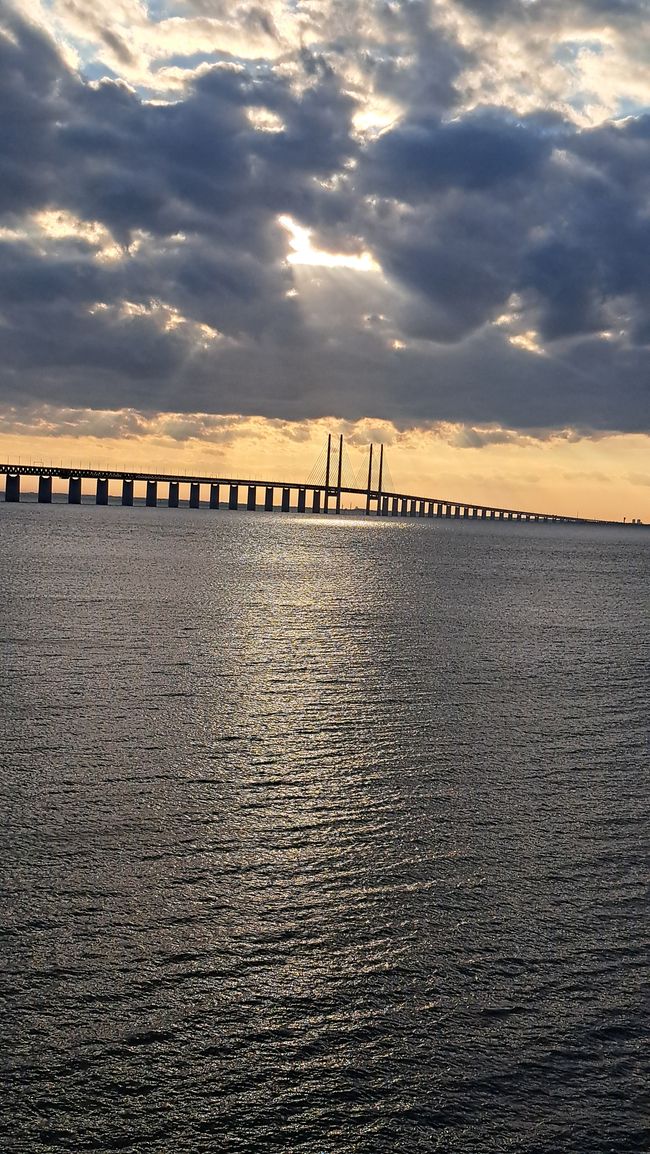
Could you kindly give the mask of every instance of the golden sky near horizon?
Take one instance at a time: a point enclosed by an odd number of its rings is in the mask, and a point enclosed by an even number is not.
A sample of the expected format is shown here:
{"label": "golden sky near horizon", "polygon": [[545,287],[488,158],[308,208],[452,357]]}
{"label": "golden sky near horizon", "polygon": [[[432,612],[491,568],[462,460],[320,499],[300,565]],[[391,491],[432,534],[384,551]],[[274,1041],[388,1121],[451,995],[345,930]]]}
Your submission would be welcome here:
{"label": "golden sky near horizon", "polygon": [[[88,467],[249,477],[298,483],[307,479],[325,444],[328,431],[354,439],[346,442],[346,456],[355,472],[364,475],[367,468],[369,437],[377,444],[384,435],[386,459],[394,485],[399,490],[438,497],[519,508],[617,520],[638,518],[650,523],[650,438],[643,436],[615,436],[577,440],[555,437],[545,441],[519,436],[509,443],[488,443],[478,447],[454,445],[454,430],[431,432],[416,430],[400,433],[380,422],[355,427],[327,421],[281,426],[259,419],[236,419],[217,444],[196,439],[182,442],[164,434],[122,437],[62,436],[0,436],[0,462]],[[24,477],[22,486],[27,491],[34,486]],[[65,482],[55,482],[55,488],[65,489]],[[466,430],[457,430],[456,435],[466,437]]]}

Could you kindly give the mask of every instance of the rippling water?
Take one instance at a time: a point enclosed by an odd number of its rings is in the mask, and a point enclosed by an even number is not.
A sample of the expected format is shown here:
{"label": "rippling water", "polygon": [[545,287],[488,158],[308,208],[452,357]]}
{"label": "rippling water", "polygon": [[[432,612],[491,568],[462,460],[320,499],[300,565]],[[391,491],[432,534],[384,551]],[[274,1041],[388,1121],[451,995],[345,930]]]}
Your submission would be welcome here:
{"label": "rippling water", "polygon": [[2,680],[1,774],[3,1070],[1,1150],[302,1152],[332,1154],[643,1151],[648,1048],[648,945],[643,870],[647,847],[650,537],[643,530],[387,521],[137,509],[24,505],[0,507]]}

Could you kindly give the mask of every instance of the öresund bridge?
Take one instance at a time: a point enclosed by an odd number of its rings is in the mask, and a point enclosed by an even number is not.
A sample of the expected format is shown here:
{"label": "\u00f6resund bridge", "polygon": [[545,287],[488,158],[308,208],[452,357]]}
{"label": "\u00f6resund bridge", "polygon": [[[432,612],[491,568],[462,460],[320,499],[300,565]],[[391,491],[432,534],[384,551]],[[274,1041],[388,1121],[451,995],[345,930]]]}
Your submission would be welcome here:
{"label": "\u00f6resund bridge", "polygon": [[[179,508],[181,486],[189,486],[186,499],[188,508],[197,509],[204,505],[215,511],[221,508],[323,514],[341,512],[343,497],[358,498],[367,515],[402,517],[435,517],[585,524],[618,525],[624,522],[502,507],[439,497],[424,496],[395,491],[385,461],[384,445],[369,447],[367,472],[361,484],[346,466],[343,435],[335,446],[329,434],[326,448],[306,482],[273,481],[234,477],[223,477],[55,466],[0,463],[0,473],[5,475],[5,502],[19,502],[21,494],[21,477],[38,477],[37,501],[46,504],[52,503],[54,477],[68,482],[67,502],[74,505],[82,503],[82,481],[95,481],[95,505],[108,505],[110,481],[121,485],[121,505],[134,505],[134,488],[137,481],[146,485],[144,504],[150,508],[162,503],[171,508]],[[159,493],[163,486],[167,487],[166,495]]]}

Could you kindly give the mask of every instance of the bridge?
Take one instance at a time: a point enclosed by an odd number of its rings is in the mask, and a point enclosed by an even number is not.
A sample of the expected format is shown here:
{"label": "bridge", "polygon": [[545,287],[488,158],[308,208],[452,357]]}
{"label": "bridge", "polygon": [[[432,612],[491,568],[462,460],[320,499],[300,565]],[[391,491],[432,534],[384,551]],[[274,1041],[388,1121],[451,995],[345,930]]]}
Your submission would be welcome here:
{"label": "bridge", "polygon": [[[81,504],[83,480],[95,482],[94,496],[96,505],[108,505],[110,481],[121,484],[121,505],[133,506],[135,482],[146,483],[145,506],[156,507],[161,501],[171,508],[179,508],[181,486],[188,486],[187,505],[194,510],[200,507],[273,511],[322,514],[340,514],[343,496],[360,498],[366,514],[378,516],[522,521],[621,526],[623,522],[501,507],[443,497],[424,496],[396,491],[388,478],[383,444],[379,446],[379,455],[374,453],[375,446],[370,444],[367,476],[360,485],[359,478],[344,476],[345,453],[342,434],[334,448],[329,434],[325,452],[307,482],[265,480],[261,479],[116,470],[69,468],[32,464],[0,463],[0,472],[5,478],[5,502],[19,502],[21,494],[21,477],[38,477],[37,501],[46,504],[52,503],[54,477],[68,482],[67,502]],[[166,497],[160,497],[159,488],[167,486]]]}

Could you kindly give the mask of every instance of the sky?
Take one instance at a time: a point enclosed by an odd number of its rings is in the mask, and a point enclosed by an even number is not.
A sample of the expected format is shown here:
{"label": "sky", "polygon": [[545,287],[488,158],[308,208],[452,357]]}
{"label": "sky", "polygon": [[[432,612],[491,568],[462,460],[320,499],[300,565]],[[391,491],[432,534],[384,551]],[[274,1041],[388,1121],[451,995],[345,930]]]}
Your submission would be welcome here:
{"label": "sky", "polygon": [[592,516],[650,520],[650,8],[648,0],[106,0],[0,0],[0,458],[306,479],[329,431],[344,434],[354,469],[362,469],[369,440],[383,441],[396,488],[471,501]]}

